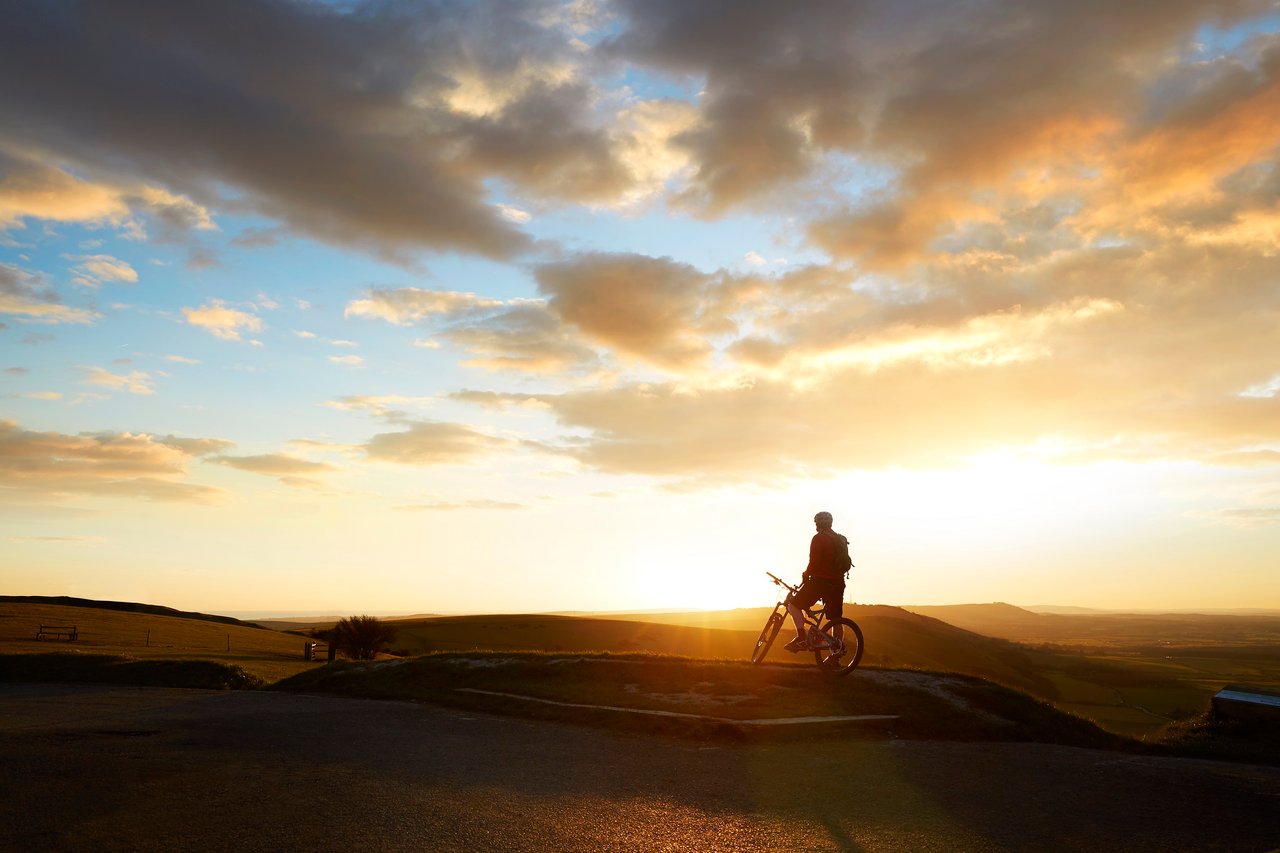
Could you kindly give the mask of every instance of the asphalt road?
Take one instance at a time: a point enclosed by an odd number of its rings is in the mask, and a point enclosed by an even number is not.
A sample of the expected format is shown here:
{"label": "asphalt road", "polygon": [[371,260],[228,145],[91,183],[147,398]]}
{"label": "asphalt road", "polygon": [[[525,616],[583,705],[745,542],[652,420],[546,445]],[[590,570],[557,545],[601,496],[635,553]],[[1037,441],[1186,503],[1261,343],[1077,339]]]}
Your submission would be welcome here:
{"label": "asphalt road", "polygon": [[559,851],[711,851],[715,850],[994,851],[1266,851],[1280,848],[1280,769],[1180,759],[1164,759],[1041,745],[839,740],[819,743],[715,746],[465,713],[410,703],[365,701],[289,694],[0,683],[0,850]]}

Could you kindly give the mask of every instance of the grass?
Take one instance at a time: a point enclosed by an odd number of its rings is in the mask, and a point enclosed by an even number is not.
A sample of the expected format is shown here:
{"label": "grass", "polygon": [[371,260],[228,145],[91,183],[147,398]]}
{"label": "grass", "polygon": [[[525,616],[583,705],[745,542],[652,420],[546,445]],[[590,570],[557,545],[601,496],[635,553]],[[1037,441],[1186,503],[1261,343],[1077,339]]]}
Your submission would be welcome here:
{"label": "grass", "polygon": [[160,659],[143,660],[113,655],[70,652],[56,652],[40,654],[0,654],[0,681],[60,683],[96,683],[138,686],[194,688],[216,690],[249,689],[263,686],[263,680],[238,666],[206,660]]}
{"label": "grass", "polygon": [[1280,765],[1280,733],[1274,721],[1269,723],[1249,722],[1219,718],[1211,711],[1205,711],[1189,719],[1174,723],[1159,732],[1144,738],[1143,742],[1156,750],[1183,756],[1264,764]]}
{"label": "grass", "polygon": [[[240,669],[265,682],[276,681],[317,665],[302,660],[303,637],[246,625],[111,608],[99,608],[0,600],[0,661],[9,655],[43,655],[61,650],[120,657],[136,660],[201,659]],[[76,642],[34,640],[40,625],[76,625],[80,634]]]}
{"label": "grass", "polygon": [[710,661],[663,655],[560,654],[504,651],[481,653],[436,653],[401,662],[337,663],[279,682],[270,689],[328,693],[361,698],[417,700],[498,713],[699,737],[748,737],[747,730],[715,721],[694,722],[530,702],[467,692],[463,689],[491,691],[567,703],[664,711],[741,721],[761,718],[896,715],[898,720],[858,730],[884,737],[887,725],[896,737],[959,740],[1033,740],[1089,746],[1117,745],[1120,740],[1091,725],[1022,694],[976,678],[952,675],[940,676],[946,689],[928,687],[936,681],[921,674],[858,672],[844,679],[825,676],[812,667],[755,667],[743,662]]}

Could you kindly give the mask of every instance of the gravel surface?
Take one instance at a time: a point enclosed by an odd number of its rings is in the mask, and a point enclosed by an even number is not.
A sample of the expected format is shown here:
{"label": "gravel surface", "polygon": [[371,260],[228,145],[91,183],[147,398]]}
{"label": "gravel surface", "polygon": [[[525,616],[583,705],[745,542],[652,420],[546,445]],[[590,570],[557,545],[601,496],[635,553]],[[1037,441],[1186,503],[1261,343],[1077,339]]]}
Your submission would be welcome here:
{"label": "gravel surface", "polygon": [[812,743],[715,746],[474,714],[422,705],[290,694],[0,683],[0,850],[114,851],[235,850],[681,851],[832,850],[877,851],[1267,851],[1280,848],[1280,768],[1149,757],[1034,744],[827,740]]}

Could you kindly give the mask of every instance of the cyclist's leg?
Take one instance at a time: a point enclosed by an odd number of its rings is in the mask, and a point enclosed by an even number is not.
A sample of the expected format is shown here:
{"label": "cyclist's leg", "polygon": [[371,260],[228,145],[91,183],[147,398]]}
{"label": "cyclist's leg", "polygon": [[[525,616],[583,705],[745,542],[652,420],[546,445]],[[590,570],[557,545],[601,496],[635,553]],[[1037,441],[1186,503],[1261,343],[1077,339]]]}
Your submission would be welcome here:
{"label": "cyclist's leg", "polygon": [[811,608],[822,595],[818,585],[811,579],[806,579],[794,594],[789,594],[786,600],[786,605],[795,627],[797,638],[805,638],[806,634],[803,617],[802,610]]}
{"label": "cyclist's leg", "polygon": [[824,589],[825,595],[823,596],[824,610],[827,620],[832,626],[832,635],[839,641],[843,642],[843,625],[840,620],[843,614],[843,599],[846,585],[840,580],[830,580]]}

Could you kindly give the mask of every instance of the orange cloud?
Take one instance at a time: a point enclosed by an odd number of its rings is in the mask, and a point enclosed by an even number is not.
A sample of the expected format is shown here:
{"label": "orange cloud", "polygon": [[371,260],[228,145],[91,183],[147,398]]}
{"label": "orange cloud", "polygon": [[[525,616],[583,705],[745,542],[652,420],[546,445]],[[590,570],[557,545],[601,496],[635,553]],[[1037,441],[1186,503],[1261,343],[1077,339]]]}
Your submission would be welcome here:
{"label": "orange cloud", "polygon": [[112,496],[151,501],[171,501],[205,503],[218,502],[227,497],[221,489],[182,481],[193,454],[182,448],[184,440],[129,433],[84,433],[76,435],[24,430],[15,421],[0,421],[0,485],[31,498],[49,500],[61,495]]}

